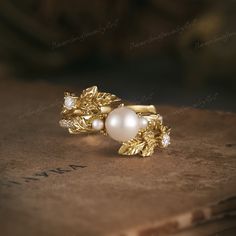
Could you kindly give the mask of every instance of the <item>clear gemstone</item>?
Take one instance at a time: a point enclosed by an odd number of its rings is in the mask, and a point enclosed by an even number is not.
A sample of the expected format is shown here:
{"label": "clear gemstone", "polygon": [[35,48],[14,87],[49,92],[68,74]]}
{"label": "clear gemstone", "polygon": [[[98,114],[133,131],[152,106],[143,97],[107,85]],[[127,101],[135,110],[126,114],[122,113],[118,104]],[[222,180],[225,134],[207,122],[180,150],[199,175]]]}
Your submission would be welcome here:
{"label": "clear gemstone", "polygon": [[77,97],[70,96],[66,96],[64,99],[64,106],[69,110],[73,108],[74,107],[75,107],[77,101]]}
{"label": "clear gemstone", "polygon": [[70,120],[66,120],[64,119],[59,121],[60,126],[65,128],[69,128],[73,126],[73,122]]}
{"label": "clear gemstone", "polygon": [[170,143],[170,136],[168,134],[164,134],[162,138],[162,145],[163,147],[167,147]]}
{"label": "clear gemstone", "polygon": [[160,115],[158,115],[158,119],[160,122],[161,124],[163,121],[163,117]]}

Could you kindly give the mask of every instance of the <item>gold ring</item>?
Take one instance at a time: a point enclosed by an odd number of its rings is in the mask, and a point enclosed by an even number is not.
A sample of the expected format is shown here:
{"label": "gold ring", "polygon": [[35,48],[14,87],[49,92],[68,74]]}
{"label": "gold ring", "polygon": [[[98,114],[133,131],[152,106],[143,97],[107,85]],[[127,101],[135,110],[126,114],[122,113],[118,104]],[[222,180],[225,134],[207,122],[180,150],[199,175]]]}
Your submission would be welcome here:
{"label": "gold ring", "polygon": [[167,126],[163,125],[163,120],[161,116],[157,114],[155,106],[151,105],[125,105],[121,101],[121,99],[111,93],[99,92],[97,86],[93,86],[82,91],[81,95],[79,97],[72,93],[65,92],[64,102],[61,114],[62,118],[59,123],[61,127],[68,128],[69,133],[74,134],[89,132],[99,132],[104,135],[108,135],[113,139],[119,141],[122,145],[119,149],[118,153],[124,155],[134,155],[138,154],[144,157],[153,155],[155,148],[166,148],[170,143],[170,130]]}

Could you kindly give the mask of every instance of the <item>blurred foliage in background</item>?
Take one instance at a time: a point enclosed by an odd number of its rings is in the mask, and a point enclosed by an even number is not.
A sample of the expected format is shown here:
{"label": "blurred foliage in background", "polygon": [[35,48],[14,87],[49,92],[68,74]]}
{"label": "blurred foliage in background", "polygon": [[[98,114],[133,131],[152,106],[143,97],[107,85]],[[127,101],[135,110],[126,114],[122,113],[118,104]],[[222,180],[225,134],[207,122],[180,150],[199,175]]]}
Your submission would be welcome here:
{"label": "blurred foliage in background", "polygon": [[[0,4],[0,66],[17,75],[37,75],[50,74],[55,75],[65,72],[75,73],[86,70],[90,71],[99,68],[111,68],[115,64],[134,65],[135,71],[142,65],[152,63],[153,67],[147,67],[147,74],[153,69],[172,71],[169,75],[170,81],[178,79],[187,84],[203,86],[209,83],[217,83],[231,87],[235,85],[236,39],[236,1],[232,0],[221,1],[205,0],[181,0],[177,1],[165,0],[149,0],[113,1],[105,0],[101,1],[55,0],[2,0]],[[164,73],[156,76],[157,79],[168,75]]]}

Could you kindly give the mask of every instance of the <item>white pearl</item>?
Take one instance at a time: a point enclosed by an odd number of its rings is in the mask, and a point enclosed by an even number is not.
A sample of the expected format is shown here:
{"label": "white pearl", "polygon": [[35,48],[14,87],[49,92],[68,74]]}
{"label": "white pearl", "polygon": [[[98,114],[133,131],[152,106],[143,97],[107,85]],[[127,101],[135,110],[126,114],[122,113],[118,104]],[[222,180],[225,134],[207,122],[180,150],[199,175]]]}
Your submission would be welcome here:
{"label": "white pearl", "polygon": [[106,131],[112,139],[122,142],[128,141],[130,139],[134,138],[137,134],[139,130],[139,118],[135,112],[131,109],[126,107],[120,107],[113,110],[113,111],[109,113],[105,122]]}
{"label": "white pearl", "polygon": [[99,119],[96,119],[92,121],[92,128],[96,130],[101,130],[104,126],[104,125],[103,121]]}
{"label": "white pearl", "polygon": [[148,124],[148,120],[146,118],[142,117],[140,117],[139,120],[139,126],[141,129],[145,129],[146,128]]}

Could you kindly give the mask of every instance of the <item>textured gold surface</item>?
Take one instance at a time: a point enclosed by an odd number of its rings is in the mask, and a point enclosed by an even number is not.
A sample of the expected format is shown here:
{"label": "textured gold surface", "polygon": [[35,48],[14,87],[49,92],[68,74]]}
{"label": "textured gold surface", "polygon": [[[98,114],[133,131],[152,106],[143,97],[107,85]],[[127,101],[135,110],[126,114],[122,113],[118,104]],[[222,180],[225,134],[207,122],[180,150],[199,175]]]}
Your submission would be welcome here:
{"label": "textured gold surface", "polygon": [[[92,121],[95,119],[99,119],[104,122],[109,112],[113,109],[116,104],[117,108],[117,101],[119,106],[124,106],[120,99],[115,95],[108,93],[102,92],[98,92],[97,86],[93,86],[82,91],[80,97],[77,97],[73,94],[66,92],[64,96],[70,96],[76,99],[76,105],[72,109],[68,109],[64,104],[62,114],[62,119],[67,122],[70,122],[71,126],[67,127],[71,134],[76,134],[86,132],[94,132],[92,125]],[[164,148],[166,147],[162,143],[164,135],[170,135],[170,129],[162,124],[162,117],[156,113],[156,108],[152,105],[129,105],[127,107],[135,111],[139,116],[143,116],[149,122],[146,128],[139,131],[135,138],[122,143],[122,145],[119,150],[118,153],[122,155],[134,155],[139,154],[144,157],[150,156],[153,154],[155,147]],[[106,131],[105,126],[100,132],[105,135],[107,135]]]}
{"label": "textured gold surface", "polygon": [[[75,108],[69,110],[64,105],[62,112],[62,119],[71,121],[73,125],[69,128],[69,132],[73,134],[77,134],[77,133],[93,131],[92,126],[92,119],[99,119],[104,120],[108,112],[111,108],[106,106],[110,106],[115,103],[121,100],[114,95],[109,93],[98,92],[97,86],[93,86],[84,90],[78,98]],[[74,96],[74,94],[67,93],[66,91],[65,96]],[[102,133],[105,133],[103,129]]]}
{"label": "textured gold surface", "polygon": [[[172,126],[172,143],[168,149],[155,152],[151,158],[123,158],[114,151],[119,147],[118,143],[111,139],[101,135],[69,135],[58,127],[59,112],[61,108],[61,95],[65,89],[65,85],[57,85],[43,81],[17,81],[7,80],[0,83],[1,93],[0,103],[2,111],[1,121],[0,174],[0,236],[93,236],[122,235],[122,232],[137,232],[133,235],[169,235],[167,231],[176,232],[179,228],[173,228],[176,222],[189,228],[195,233],[183,232],[184,236],[215,235],[223,235],[218,232],[222,229],[218,221],[211,221],[214,226],[209,228],[207,224],[202,225],[205,229],[203,234],[197,220],[191,221],[191,219],[203,219],[201,212],[196,212],[196,209],[204,209],[236,194],[236,134],[235,130],[236,114],[230,113],[179,107],[168,107],[158,106],[158,113],[164,114],[165,121]],[[228,223],[232,222],[231,227],[234,222],[229,220],[229,214],[235,207],[228,202],[228,211],[223,208],[225,216],[220,216]],[[215,217],[219,212],[214,207]],[[141,234],[140,230],[146,230],[146,234]],[[68,86],[68,90],[74,89]]]}
{"label": "textured gold surface", "polygon": [[162,138],[164,134],[170,134],[170,129],[162,124],[162,120],[160,119],[160,115],[156,114],[154,115],[150,115],[144,116],[148,121],[148,125],[146,129],[141,130],[135,138],[126,142],[123,143],[119,150],[119,154],[126,155],[132,155],[139,154],[144,157],[149,156],[151,156],[154,152],[155,147],[164,148],[162,144]]}

